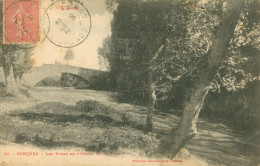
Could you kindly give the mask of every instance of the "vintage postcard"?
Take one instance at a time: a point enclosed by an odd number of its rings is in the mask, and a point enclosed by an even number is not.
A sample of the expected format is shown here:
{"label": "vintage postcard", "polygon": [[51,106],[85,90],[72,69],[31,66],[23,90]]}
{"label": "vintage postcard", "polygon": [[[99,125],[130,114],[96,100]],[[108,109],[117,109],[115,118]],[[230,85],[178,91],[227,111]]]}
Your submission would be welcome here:
{"label": "vintage postcard", "polygon": [[260,166],[260,118],[260,0],[255,0],[0,0],[0,111],[0,166],[111,166],[209,166]]}

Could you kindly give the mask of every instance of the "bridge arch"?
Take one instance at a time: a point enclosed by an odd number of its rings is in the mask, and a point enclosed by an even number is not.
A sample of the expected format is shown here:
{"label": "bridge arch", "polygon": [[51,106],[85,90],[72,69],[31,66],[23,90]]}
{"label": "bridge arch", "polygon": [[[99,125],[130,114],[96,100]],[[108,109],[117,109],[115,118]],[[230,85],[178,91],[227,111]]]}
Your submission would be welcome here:
{"label": "bridge arch", "polygon": [[39,82],[45,78],[49,77],[56,78],[61,78],[63,72],[64,73],[69,73],[77,75],[89,81],[91,80],[92,76],[95,76],[106,72],[97,70],[84,68],[66,65],[56,64],[44,64],[44,65],[32,68],[32,70],[31,72],[24,75],[24,77],[23,82],[29,86],[33,87],[34,86]]}

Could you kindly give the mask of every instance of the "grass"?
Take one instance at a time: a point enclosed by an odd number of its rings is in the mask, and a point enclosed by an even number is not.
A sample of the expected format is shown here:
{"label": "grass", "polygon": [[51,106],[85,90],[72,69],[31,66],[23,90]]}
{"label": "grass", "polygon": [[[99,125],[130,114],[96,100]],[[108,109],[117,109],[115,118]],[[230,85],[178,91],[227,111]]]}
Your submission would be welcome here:
{"label": "grass", "polygon": [[[15,142],[21,144],[26,147],[30,144],[34,145],[36,149],[44,150],[61,149],[78,149],[76,148],[84,149],[88,152],[113,152],[123,154],[142,154],[142,156],[149,157],[157,156],[156,150],[159,145],[160,138],[150,133],[147,134],[143,132],[143,119],[139,113],[144,111],[139,107],[135,107],[123,104],[124,107],[105,106],[94,100],[83,101],[70,105],[64,104],[69,100],[57,100],[64,103],[56,102],[47,102],[35,105],[30,104],[22,107],[18,105],[7,103],[2,107],[5,111],[2,112],[0,118],[0,126],[4,126],[0,132],[0,140],[8,140],[2,142]],[[236,163],[236,165],[252,165],[251,162],[259,161],[258,158],[254,159],[250,156],[245,156],[236,150],[241,138],[223,125],[207,122],[199,121],[198,126],[199,135],[186,147],[191,154],[202,158],[213,165],[216,163],[221,163],[225,165],[229,163]],[[157,128],[159,132],[167,126],[178,122],[178,118],[168,114],[156,113],[154,119],[156,123],[154,123],[155,129]],[[82,98],[79,94],[74,101],[81,99],[86,99],[85,94]],[[47,93],[50,98],[54,96],[67,96],[62,94],[55,95],[51,95]],[[194,160],[188,165],[194,165]],[[24,109],[13,110],[16,108],[26,108]],[[88,91],[86,94],[94,95]],[[122,116],[125,112],[127,116]],[[176,157],[179,158],[186,158],[184,157]],[[93,109],[88,108],[93,107]]]}
{"label": "grass", "polygon": [[144,155],[154,155],[159,144],[159,139],[156,138],[155,135],[150,133],[146,134],[142,131],[134,128],[125,123],[125,120],[115,115],[115,113],[108,107],[96,101],[89,100],[79,102],[75,105],[70,105],[54,102],[42,103],[30,108],[15,110],[10,113],[3,114],[0,118],[0,126],[5,126],[2,130],[0,134],[1,139],[22,144],[25,143],[29,143],[37,146],[49,148],[68,146],[79,147],[84,148],[88,151],[99,152],[119,152],[123,149],[128,149],[135,150]]}

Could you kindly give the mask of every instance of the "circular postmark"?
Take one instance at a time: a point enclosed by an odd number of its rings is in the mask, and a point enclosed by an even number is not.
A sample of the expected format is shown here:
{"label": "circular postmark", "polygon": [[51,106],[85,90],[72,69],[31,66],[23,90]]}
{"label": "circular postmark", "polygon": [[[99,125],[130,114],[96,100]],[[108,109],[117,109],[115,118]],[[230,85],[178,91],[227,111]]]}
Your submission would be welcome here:
{"label": "circular postmark", "polygon": [[19,48],[23,49],[35,47],[35,45],[41,41],[42,41],[46,38],[41,38],[42,32],[40,29],[40,9],[39,0],[32,0],[30,1],[4,1],[3,8],[3,23],[2,21],[3,27],[3,44],[10,44],[14,45],[15,44],[17,48]]}
{"label": "circular postmark", "polygon": [[44,31],[49,41],[57,46],[67,48],[74,47],[80,44],[85,41],[89,34],[91,29],[91,18],[89,12],[85,6],[77,1],[65,2],[58,1],[50,5],[45,11],[44,15],[44,19],[43,23],[48,25],[49,29]]}

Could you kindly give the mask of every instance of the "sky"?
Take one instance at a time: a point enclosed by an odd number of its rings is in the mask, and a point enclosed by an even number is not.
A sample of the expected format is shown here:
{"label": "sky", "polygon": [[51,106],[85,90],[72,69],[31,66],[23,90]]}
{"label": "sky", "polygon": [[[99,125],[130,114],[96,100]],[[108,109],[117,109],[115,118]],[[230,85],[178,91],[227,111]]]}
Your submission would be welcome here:
{"label": "sky", "polygon": [[[84,5],[88,10],[91,16],[92,23],[92,27],[89,35],[85,41],[81,44],[75,47],[72,47],[72,51],[73,51],[75,55],[75,59],[69,61],[69,65],[77,66],[86,68],[97,69],[102,68],[99,65],[97,49],[102,46],[103,39],[111,34],[111,28],[110,24],[113,17],[111,13],[106,10],[105,0],[84,0]],[[35,48],[32,58],[35,61],[34,66],[39,66],[43,64],[52,64],[56,62],[66,64],[64,57],[67,48],[59,47],[53,44],[47,39]],[[52,2],[49,1],[42,1],[41,8],[44,9]]]}

